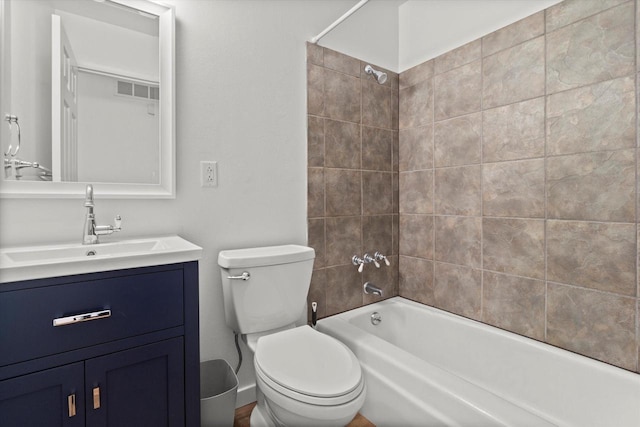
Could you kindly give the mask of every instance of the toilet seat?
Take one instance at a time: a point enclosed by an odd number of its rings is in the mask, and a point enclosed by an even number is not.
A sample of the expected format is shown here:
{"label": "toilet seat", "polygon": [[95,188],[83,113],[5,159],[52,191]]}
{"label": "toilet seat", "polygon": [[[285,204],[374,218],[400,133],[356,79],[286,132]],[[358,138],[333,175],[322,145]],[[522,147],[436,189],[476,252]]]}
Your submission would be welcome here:
{"label": "toilet seat", "polygon": [[353,353],[342,343],[307,326],[303,326],[262,337],[258,340],[254,360],[257,375],[267,386],[283,395],[301,402],[325,406],[343,404],[356,398],[362,393],[364,382],[359,362]]}

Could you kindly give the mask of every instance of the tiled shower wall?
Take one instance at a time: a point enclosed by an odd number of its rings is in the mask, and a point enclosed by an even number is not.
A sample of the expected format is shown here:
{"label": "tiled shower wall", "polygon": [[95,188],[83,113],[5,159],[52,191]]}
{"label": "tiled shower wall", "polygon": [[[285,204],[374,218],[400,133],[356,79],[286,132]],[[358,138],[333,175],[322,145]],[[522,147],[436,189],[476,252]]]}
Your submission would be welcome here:
{"label": "tiled shower wall", "polygon": [[[318,301],[324,316],[371,302],[362,295],[361,285],[366,279],[387,287],[385,296],[400,295],[640,373],[640,285],[638,281],[638,118],[636,105],[638,72],[636,20],[640,22],[637,0],[566,0],[561,3],[402,73],[397,81],[394,75],[386,86],[378,86],[363,74],[363,62],[314,45],[308,45],[309,181],[309,241],[318,253],[309,300]],[[349,262],[352,255],[377,250],[389,253],[399,270],[367,267],[361,276]],[[384,161],[372,161],[373,146]],[[385,108],[388,93],[390,113]],[[391,165],[385,160],[391,150]]]}
{"label": "tiled shower wall", "polygon": [[[362,285],[369,280],[383,289],[385,297],[397,295],[398,281],[398,75],[387,71],[388,79],[382,86],[364,72],[365,62],[317,45],[307,44],[308,85],[308,226],[309,244],[317,251],[308,302],[317,301],[320,317],[355,308],[372,301],[372,297],[364,295]],[[366,265],[361,275],[350,261],[354,255],[361,257],[366,253],[373,255],[377,250],[389,257],[392,266],[381,265],[378,269],[372,264]]]}
{"label": "tiled shower wall", "polygon": [[399,294],[403,296],[634,371],[639,371],[640,307],[637,267],[638,217],[637,213],[638,123],[637,116],[636,1],[568,0],[406,71],[400,74],[399,109],[399,155],[400,227]]}

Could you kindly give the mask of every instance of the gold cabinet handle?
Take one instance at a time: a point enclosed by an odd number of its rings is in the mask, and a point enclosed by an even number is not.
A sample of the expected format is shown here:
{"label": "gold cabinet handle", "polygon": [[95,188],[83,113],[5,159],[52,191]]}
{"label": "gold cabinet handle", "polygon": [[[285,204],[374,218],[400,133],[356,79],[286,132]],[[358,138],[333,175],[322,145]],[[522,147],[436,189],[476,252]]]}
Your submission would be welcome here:
{"label": "gold cabinet handle", "polygon": [[76,416],[76,398],[75,394],[72,394],[68,396],[68,411],[69,417],[73,417]]}
{"label": "gold cabinet handle", "polygon": [[99,409],[100,407],[100,386],[93,388],[93,409]]}

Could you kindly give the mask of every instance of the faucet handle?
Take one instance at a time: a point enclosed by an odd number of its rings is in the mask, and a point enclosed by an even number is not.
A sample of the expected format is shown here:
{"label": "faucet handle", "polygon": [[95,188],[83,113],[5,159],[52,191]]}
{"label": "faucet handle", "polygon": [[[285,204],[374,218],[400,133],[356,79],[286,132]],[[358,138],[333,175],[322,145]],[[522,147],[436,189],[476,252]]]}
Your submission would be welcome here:
{"label": "faucet handle", "polygon": [[374,255],[374,258],[377,260],[384,260],[386,266],[390,266],[390,262],[386,256],[381,253],[377,251]]}
{"label": "faucet handle", "polygon": [[368,254],[364,254],[363,258],[365,262],[369,263],[372,262],[373,262],[376,267],[376,268],[380,268],[380,265],[375,257],[372,257],[372,256]]}

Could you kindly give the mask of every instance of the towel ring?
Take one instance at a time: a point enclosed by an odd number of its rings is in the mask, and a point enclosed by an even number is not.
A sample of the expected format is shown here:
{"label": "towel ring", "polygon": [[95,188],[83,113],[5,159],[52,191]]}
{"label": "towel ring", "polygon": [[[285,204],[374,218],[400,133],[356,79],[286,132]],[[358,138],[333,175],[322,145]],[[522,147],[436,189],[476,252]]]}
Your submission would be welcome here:
{"label": "towel ring", "polygon": [[11,131],[13,122],[15,123],[18,131],[18,145],[12,153],[12,146],[10,143],[7,152],[4,153],[4,156],[8,156],[15,157],[19,151],[21,142],[21,132],[20,127],[18,121],[18,117],[15,115],[5,114],[5,119],[9,124],[10,131]]}

